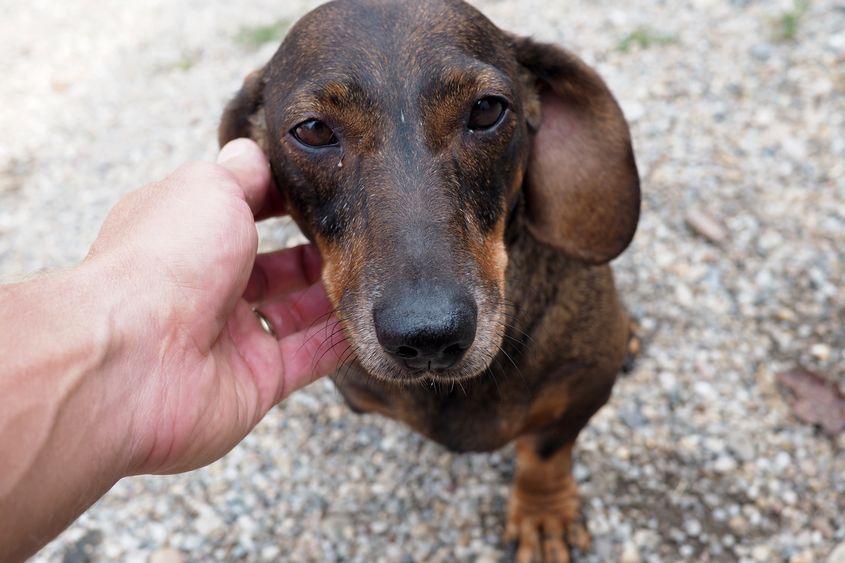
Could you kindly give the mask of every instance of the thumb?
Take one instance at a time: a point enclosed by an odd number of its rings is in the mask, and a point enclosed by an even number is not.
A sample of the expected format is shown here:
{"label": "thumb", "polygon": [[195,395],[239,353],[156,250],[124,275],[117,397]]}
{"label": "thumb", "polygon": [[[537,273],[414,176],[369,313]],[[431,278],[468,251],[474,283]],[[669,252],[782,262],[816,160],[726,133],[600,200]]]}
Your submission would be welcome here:
{"label": "thumb", "polygon": [[231,141],[222,148],[217,159],[217,163],[231,173],[244,192],[245,199],[254,215],[259,214],[266,206],[271,197],[273,191],[269,164],[261,148],[252,140],[244,138],[240,138]]}

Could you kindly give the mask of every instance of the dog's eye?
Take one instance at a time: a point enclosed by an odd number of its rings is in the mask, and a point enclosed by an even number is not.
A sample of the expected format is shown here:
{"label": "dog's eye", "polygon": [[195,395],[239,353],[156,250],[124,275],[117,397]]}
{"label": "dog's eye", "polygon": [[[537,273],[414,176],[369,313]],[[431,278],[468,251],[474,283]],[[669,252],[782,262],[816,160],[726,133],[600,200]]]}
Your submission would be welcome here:
{"label": "dog's eye", "polygon": [[491,129],[499,123],[507,110],[507,102],[501,98],[490,96],[478,100],[473,107],[470,116],[468,126],[471,131],[481,131]]}
{"label": "dog's eye", "polygon": [[310,147],[323,147],[332,146],[338,144],[337,138],[331,128],[323,122],[315,119],[311,119],[296,126],[292,131],[293,136],[301,143]]}

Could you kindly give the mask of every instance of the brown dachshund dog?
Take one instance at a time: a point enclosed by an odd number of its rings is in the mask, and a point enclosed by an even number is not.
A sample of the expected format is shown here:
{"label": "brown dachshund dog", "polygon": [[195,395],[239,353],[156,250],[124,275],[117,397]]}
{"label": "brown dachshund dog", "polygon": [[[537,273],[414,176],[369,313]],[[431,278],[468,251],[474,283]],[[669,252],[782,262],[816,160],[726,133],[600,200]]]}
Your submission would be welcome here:
{"label": "brown dachshund dog", "polygon": [[607,263],[626,249],[636,230],[640,204],[639,180],[626,121],[611,93],[593,69],[564,49],[507,34],[462,0],[337,0],[310,12],[293,27],[269,64],[248,76],[222,117],[220,144],[237,137],[253,137],[265,150],[291,216],[324,257],[323,279],[355,358],[332,379],[355,412],[377,412],[402,421],[424,435],[455,451],[489,451],[516,440],[518,460],[505,536],[518,542],[517,560],[569,561],[569,545],[586,550],[589,541],[572,472],[572,449],[579,432],[608,398],[627,351],[629,324]]}

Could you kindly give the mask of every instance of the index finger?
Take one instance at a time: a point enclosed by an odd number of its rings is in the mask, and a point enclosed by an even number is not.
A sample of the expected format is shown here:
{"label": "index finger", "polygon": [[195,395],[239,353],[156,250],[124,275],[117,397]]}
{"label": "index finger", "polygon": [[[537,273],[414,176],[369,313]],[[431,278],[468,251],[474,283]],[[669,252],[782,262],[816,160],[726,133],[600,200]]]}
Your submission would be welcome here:
{"label": "index finger", "polygon": [[314,245],[307,244],[257,255],[254,264],[243,298],[250,302],[258,302],[276,298],[283,294],[303,289],[313,284],[320,279],[322,263],[320,253]]}

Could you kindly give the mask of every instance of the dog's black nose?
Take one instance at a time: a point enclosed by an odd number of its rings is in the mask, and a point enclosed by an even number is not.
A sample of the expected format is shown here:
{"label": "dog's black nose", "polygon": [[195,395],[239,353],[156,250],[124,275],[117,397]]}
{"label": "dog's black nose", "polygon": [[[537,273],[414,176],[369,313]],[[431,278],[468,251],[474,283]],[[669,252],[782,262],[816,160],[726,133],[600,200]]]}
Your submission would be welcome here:
{"label": "dog's black nose", "polygon": [[375,328],[378,340],[384,350],[402,364],[413,370],[443,370],[453,366],[461,359],[474,340],[476,332],[477,310],[475,301],[470,293],[457,287],[446,287],[435,285],[430,288],[389,292],[376,303],[373,313]]}

